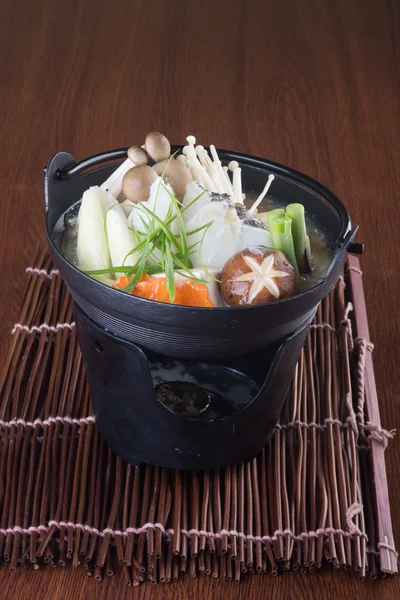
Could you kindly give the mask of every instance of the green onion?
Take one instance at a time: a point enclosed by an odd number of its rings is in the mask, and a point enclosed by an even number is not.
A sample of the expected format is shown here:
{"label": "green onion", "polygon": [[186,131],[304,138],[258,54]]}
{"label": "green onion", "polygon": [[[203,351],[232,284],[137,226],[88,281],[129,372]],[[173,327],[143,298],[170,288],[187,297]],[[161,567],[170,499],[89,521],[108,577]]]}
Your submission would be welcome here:
{"label": "green onion", "polygon": [[272,243],[275,248],[283,252],[290,263],[291,263],[297,274],[299,274],[291,229],[292,221],[287,217],[279,217],[269,218],[269,227]]}
{"label": "green onion", "polygon": [[135,269],[135,273],[133,277],[130,281],[128,285],[123,288],[123,291],[127,293],[131,292],[135,288],[141,277],[145,273],[146,262],[149,250],[149,240],[147,237],[145,247],[142,256],[133,268]]}
{"label": "green onion", "polygon": [[304,206],[298,203],[294,203],[286,206],[286,214],[292,221],[292,232],[297,262],[300,273],[303,274],[312,271],[312,260],[309,237],[308,238],[306,227]]}
{"label": "green onion", "polygon": [[164,265],[165,270],[166,280],[167,289],[169,297],[171,303],[173,303],[175,296],[176,291],[175,287],[174,266],[173,259],[173,255],[171,251],[171,246],[166,239],[165,248],[165,252],[164,256],[165,260]]}
{"label": "green onion", "polygon": [[[152,216],[153,220],[158,222],[166,237],[170,240],[171,244],[176,245],[180,250],[180,245],[176,237],[172,232],[165,224],[165,222],[156,215],[152,210],[142,204],[138,209],[143,211]],[[149,226],[149,232],[151,229]],[[151,232],[154,233],[154,231]]]}
{"label": "green onion", "polygon": [[117,273],[124,273],[128,274],[132,269],[132,267],[130,266],[125,266],[121,265],[123,266],[108,267],[110,268],[93,270],[84,271],[85,273],[86,274],[91,276],[94,275],[110,274]]}
{"label": "green onion", "polygon": [[[179,268],[187,277],[197,283],[208,283],[203,280],[197,279],[192,271],[192,263],[190,257],[194,252],[194,248],[203,241],[206,232],[213,222],[212,221],[190,232],[186,232],[181,213],[199,199],[206,192],[204,191],[185,207],[180,210],[180,203],[164,184],[161,180],[156,195],[155,203],[161,184],[172,199],[165,220],[160,219],[155,212],[142,204],[138,205],[136,209],[151,217],[148,222],[141,216],[144,232],[137,231],[132,223],[130,227],[135,237],[136,245],[125,257],[122,266],[96,270],[84,271],[89,275],[100,275],[124,273],[129,278],[129,283],[122,291],[129,293],[136,287],[143,274],[153,275],[157,273],[165,273],[167,288],[171,304],[174,300],[176,291],[175,286],[175,269]],[[204,229],[202,239],[193,244],[188,244],[188,236]],[[138,251],[142,253],[134,266],[126,266],[125,262],[128,257]],[[175,235],[168,226],[177,218],[179,233]],[[153,254],[156,249],[161,253],[161,260]],[[147,264],[148,259],[152,257],[155,264]],[[140,237],[146,237],[140,241]],[[175,215],[173,210],[175,206]]]}
{"label": "green onion", "polygon": [[[167,192],[170,197],[172,203],[171,203],[170,207],[172,210],[172,205],[174,205],[176,213],[176,216],[178,224],[179,233],[179,237],[181,241],[182,251],[185,255],[188,252],[187,239],[185,228],[182,216],[180,210],[179,204],[175,196],[170,192],[166,186],[163,186],[165,191]],[[188,266],[191,266],[191,261],[189,261]]]}
{"label": "green onion", "polygon": [[285,210],[280,208],[277,208],[267,212],[267,222],[269,229],[272,225],[270,224],[273,219],[285,217]]}

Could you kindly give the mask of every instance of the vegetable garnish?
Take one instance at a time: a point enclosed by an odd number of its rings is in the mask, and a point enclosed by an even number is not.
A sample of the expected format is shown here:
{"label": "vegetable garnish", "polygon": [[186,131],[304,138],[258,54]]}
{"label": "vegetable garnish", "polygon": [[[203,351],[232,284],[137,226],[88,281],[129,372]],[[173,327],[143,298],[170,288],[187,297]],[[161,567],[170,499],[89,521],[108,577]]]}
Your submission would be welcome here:
{"label": "vegetable garnish", "polygon": [[[211,307],[215,306],[210,299],[206,283],[196,283],[189,279],[176,282],[173,275],[172,281],[168,282],[166,277],[154,277],[144,274],[140,278],[134,289],[130,292],[132,295],[157,301],[167,303],[184,305],[188,306]],[[115,289],[126,290],[129,284],[129,279],[125,276],[121,276],[112,284]],[[175,290],[172,295],[170,288],[171,284]]]}
{"label": "vegetable garnish", "polygon": [[[134,208],[150,218],[147,222],[143,217],[142,223],[145,239],[138,244],[126,255],[122,265],[98,270],[85,271],[89,275],[119,274],[124,272],[127,277],[126,287],[117,286],[123,291],[130,293],[137,285],[143,275],[150,275],[156,273],[165,272],[170,301],[174,302],[176,290],[173,281],[175,266],[185,272],[186,275],[198,284],[206,283],[197,279],[191,270],[192,266],[190,257],[201,240],[189,245],[188,236],[202,231],[206,232],[212,223],[207,223],[193,231],[186,232],[181,214],[185,209],[179,210],[180,203],[161,181],[159,187],[165,189],[172,201],[165,220],[160,219],[154,211],[141,203]],[[148,260],[154,252],[156,249],[162,254],[158,264],[148,264]],[[140,257],[133,266],[125,264],[128,257],[140,252]],[[178,224],[179,234],[173,234],[170,226],[175,220]],[[142,235],[131,225],[131,229],[136,238]],[[189,204],[196,202],[202,195],[201,194]],[[172,213],[175,207],[175,214]]]}
{"label": "vegetable garnish", "polygon": [[[169,140],[162,133],[152,132],[147,135],[144,145],[131,146],[127,152],[127,159],[99,186],[94,186],[84,192],[81,200],[63,216],[65,229],[69,229],[67,257],[83,272],[126,293],[176,304],[190,304],[194,306],[213,306],[232,305],[231,299],[226,299],[222,293],[224,268],[240,254],[242,267],[249,268],[254,248],[259,247],[264,258],[260,268],[268,283],[265,289],[274,287],[268,280],[277,276],[268,275],[268,253],[274,252],[274,261],[281,261],[279,250],[283,253],[297,289],[307,289],[324,275],[324,270],[330,258],[329,248],[314,224],[310,232],[315,264],[313,272],[311,251],[304,208],[301,204],[291,204],[285,208],[267,209],[281,205],[271,197],[265,199],[275,178],[271,172],[260,194],[245,198],[252,170],[245,161],[229,160],[232,156],[225,154],[223,165],[215,147],[211,144],[209,149],[197,144],[194,135],[187,136],[187,145],[172,154]],[[250,282],[258,268],[253,263],[254,271],[244,271],[236,281],[238,294]],[[257,301],[264,303],[272,300],[257,288]],[[255,286],[247,299],[254,304]],[[293,289],[285,290],[281,293],[294,294]],[[257,212],[262,202],[263,212]],[[288,277],[281,276],[285,284]],[[281,186],[275,185],[278,194]],[[74,211],[72,220],[67,218]]]}
{"label": "vegetable garnish", "polygon": [[312,271],[312,260],[309,236],[308,238],[306,227],[304,206],[298,203],[294,203],[286,206],[286,214],[292,221],[292,232],[297,263],[300,273],[303,274]]}
{"label": "vegetable garnish", "polygon": [[287,206],[285,211],[283,208],[275,209],[266,213],[272,241],[274,247],[282,251],[293,266],[298,275],[304,275],[312,270],[312,259],[310,245],[310,241],[306,229],[304,205],[298,203],[294,203]]}
{"label": "vegetable garnish", "polygon": [[269,217],[269,223],[272,242],[274,247],[282,252],[292,265],[298,276],[299,274],[293,240],[292,231],[291,229],[292,223],[291,219],[285,216],[281,217],[274,216],[276,217]]}

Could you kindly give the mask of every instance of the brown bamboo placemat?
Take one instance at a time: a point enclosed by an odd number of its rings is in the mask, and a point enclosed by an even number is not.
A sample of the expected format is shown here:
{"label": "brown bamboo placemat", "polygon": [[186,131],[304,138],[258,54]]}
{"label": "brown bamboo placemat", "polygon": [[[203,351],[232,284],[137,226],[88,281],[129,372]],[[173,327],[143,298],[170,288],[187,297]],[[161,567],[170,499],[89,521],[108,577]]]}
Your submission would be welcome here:
{"label": "brown bamboo placemat", "polygon": [[203,573],[226,580],[240,581],[247,574],[293,570],[312,571],[325,564],[355,570],[362,577],[397,572],[397,561],[388,502],[384,450],[392,433],[381,429],[359,261],[349,258],[345,276],[320,306],[299,360],[281,418],[271,440],[256,459],[211,472],[183,472],[148,466],[135,468],[125,463],[108,448],[96,429],[82,360],[76,338],[71,297],[45,252],[28,270],[24,304],[18,322],[13,326],[11,346],[0,383],[0,559],[12,569],[30,564],[39,569],[43,564],[80,566],[84,574],[100,580],[122,570],[121,584],[136,585],[145,579],[157,582],[176,580],[186,572],[193,578]]}

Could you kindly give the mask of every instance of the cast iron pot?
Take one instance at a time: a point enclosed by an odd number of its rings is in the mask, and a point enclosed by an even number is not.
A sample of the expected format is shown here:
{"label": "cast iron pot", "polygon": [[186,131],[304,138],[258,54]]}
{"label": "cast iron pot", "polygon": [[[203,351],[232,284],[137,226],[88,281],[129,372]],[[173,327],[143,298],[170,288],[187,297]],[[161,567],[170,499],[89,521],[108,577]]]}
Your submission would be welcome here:
{"label": "cast iron pot", "polygon": [[282,300],[259,306],[233,308],[229,307],[210,309],[170,305],[124,294],[89,277],[80,271],[62,255],[54,241],[53,229],[60,216],[79,199],[89,186],[101,184],[115,168],[115,164],[91,168],[111,159],[126,157],[126,149],[99,154],[76,163],[70,155],[62,152],[55,155],[47,165],[45,181],[46,213],[46,230],[53,258],[78,306],[100,327],[119,337],[154,351],[172,356],[199,359],[240,355],[265,347],[295,331],[311,319],[319,303],[335,285],[341,272],[348,251],[358,250],[353,242],[357,227],[352,228],[349,214],[340,200],[324,186],[307,176],[286,167],[261,159],[221,150],[219,156],[223,162],[238,161],[242,170],[243,188],[261,191],[269,174],[274,173],[273,195],[285,203],[300,202],[328,233],[336,249],[335,254],[323,281],[310,290]]}
{"label": "cast iron pot", "polygon": [[[115,452],[132,464],[144,462],[171,468],[195,469],[220,467],[257,455],[275,428],[308,327],[320,302],[336,284],[348,252],[362,251],[362,246],[353,242],[357,227],[352,228],[348,212],[338,198],[323,186],[309,177],[283,166],[260,159],[231,152],[218,151],[223,162],[237,160],[242,168],[244,189],[261,191],[270,172],[276,176],[272,193],[284,203],[301,202],[328,233],[336,249],[324,280],[312,289],[287,299],[261,306],[234,308],[194,308],[159,303],[121,293],[83,274],[61,254],[53,236],[54,227],[62,214],[79,199],[89,186],[101,184],[115,168],[116,164],[99,166],[108,160],[126,158],[126,149],[100,154],[76,163],[68,153],[57,153],[46,167],[46,230],[53,259],[76,302],[75,315],[78,337],[84,360],[98,427]],[[160,402],[154,388],[152,365],[157,361],[167,362],[177,356],[189,372],[199,373],[198,367],[201,361],[208,362],[220,387],[224,410],[216,417],[205,413],[196,417],[189,417],[174,413]],[[245,403],[235,403],[224,390],[239,379],[253,387],[254,395]],[[208,391],[207,384],[200,375],[196,381]]]}

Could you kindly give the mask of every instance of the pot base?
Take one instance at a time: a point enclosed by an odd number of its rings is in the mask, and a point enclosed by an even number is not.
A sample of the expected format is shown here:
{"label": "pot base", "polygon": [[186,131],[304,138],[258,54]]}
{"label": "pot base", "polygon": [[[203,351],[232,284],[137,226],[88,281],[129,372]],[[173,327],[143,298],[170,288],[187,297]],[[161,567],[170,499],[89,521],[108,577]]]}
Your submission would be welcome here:
{"label": "pot base", "polygon": [[[275,429],[298,357],[306,337],[309,322],[289,336],[259,351],[237,357],[207,361],[177,360],[151,352],[115,336],[96,325],[79,307],[75,306],[75,315],[78,337],[84,360],[97,424],[106,441],[115,452],[131,464],[147,463],[163,467],[195,470],[217,468],[253,457],[260,452]],[[196,384],[209,395],[210,405],[196,415],[172,410],[158,399],[155,387],[176,381]]]}

